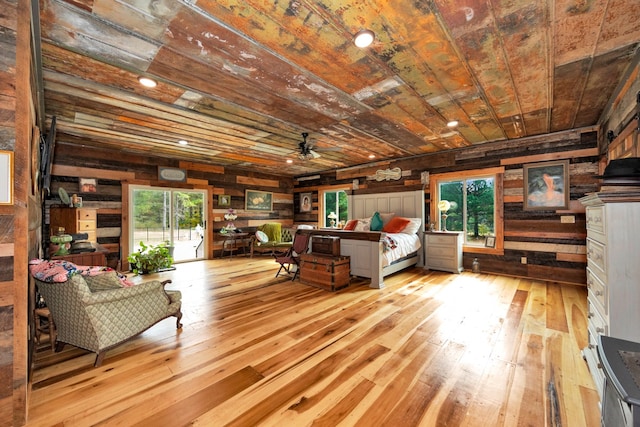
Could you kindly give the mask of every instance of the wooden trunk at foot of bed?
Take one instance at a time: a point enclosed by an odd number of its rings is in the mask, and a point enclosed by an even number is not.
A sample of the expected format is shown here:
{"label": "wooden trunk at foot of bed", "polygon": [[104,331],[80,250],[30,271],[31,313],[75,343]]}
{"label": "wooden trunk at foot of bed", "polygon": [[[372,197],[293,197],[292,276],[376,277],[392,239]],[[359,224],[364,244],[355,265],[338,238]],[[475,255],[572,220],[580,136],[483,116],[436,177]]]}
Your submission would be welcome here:
{"label": "wooden trunk at foot of bed", "polygon": [[340,256],[336,257],[323,254],[313,253],[310,253],[301,255],[300,276],[301,283],[307,284],[331,291],[335,291],[347,287],[350,282],[350,258],[347,256]]}

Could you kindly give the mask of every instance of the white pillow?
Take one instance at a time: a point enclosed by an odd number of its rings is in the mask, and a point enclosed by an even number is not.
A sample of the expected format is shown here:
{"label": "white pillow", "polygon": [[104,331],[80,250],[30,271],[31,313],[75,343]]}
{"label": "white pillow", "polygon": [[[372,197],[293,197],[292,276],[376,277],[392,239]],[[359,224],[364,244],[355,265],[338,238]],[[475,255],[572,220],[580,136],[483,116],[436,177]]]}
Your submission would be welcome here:
{"label": "white pillow", "polygon": [[363,219],[358,219],[358,222],[354,230],[355,231],[370,231],[370,228],[371,218],[361,218]]}
{"label": "white pillow", "polygon": [[257,230],[255,233],[255,235],[258,241],[262,243],[267,243],[269,239],[266,233],[262,232],[264,231]]}
{"label": "white pillow", "polygon": [[401,232],[401,233],[406,234],[416,234],[419,230],[422,222],[421,218],[406,218],[410,221]]}

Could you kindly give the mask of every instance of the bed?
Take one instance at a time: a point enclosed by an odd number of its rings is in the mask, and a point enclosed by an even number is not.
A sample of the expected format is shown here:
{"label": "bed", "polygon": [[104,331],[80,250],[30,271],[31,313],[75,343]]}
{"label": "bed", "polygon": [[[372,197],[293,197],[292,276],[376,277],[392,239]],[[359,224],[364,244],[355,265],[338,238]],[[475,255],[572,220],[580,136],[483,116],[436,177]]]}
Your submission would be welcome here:
{"label": "bed", "polygon": [[[417,232],[411,237],[376,231],[347,231],[336,229],[302,230],[313,235],[326,235],[340,237],[340,255],[350,256],[351,275],[372,279],[370,287],[379,289],[384,287],[384,277],[412,266],[423,266],[423,252],[421,242],[424,229],[424,193],[421,189],[416,191],[350,195],[349,200],[349,219],[372,217],[373,212],[392,213],[396,216],[421,219]],[[390,250],[389,243],[393,244],[407,252],[399,255]]]}

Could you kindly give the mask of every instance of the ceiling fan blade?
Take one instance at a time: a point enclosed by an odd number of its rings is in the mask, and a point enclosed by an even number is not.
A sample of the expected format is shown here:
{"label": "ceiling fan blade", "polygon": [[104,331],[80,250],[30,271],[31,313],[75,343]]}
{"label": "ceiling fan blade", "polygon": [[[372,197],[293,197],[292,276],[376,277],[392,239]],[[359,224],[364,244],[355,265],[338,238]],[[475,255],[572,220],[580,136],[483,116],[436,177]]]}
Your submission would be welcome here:
{"label": "ceiling fan blade", "polygon": [[320,158],[322,156],[315,151],[310,149],[309,148],[309,153],[312,157],[314,159]]}

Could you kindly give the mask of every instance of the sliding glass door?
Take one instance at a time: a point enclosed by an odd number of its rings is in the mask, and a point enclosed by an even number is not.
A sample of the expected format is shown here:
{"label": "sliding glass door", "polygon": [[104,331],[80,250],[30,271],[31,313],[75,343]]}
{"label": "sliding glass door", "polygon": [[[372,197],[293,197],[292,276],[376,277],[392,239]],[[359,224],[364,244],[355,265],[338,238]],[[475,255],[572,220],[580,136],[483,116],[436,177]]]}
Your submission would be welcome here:
{"label": "sliding glass door", "polygon": [[140,247],[140,243],[155,245],[162,242],[166,242],[173,247],[173,257],[176,262],[204,259],[205,253],[204,225],[206,221],[206,191],[150,187],[144,186],[131,186],[129,203],[131,223],[130,228],[129,245],[131,253],[137,251]]}

